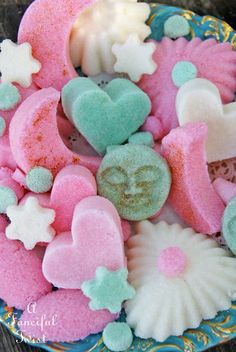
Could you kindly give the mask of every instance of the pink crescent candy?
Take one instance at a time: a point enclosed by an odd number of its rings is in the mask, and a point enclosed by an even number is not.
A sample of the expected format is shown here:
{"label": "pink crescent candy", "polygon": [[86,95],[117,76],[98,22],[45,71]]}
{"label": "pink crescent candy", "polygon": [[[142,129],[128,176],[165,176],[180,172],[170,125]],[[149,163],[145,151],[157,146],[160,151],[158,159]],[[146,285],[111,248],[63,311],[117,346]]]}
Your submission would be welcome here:
{"label": "pink crescent candy", "polygon": [[57,126],[57,107],[60,97],[60,93],[56,90],[52,88],[43,89],[33,94],[22,103],[16,112],[10,124],[10,143],[13,155],[19,167],[26,173],[32,168],[36,166],[41,166],[50,170],[55,176],[65,165],[72,164],[80,164],[89,168],[94,173],[100,165],[100,157],[94,157],[82,156],[73,152],[66,147],[61,138]]}
{"label": "pink crescent candy", "polygon": [[213,182],[213,186],[216,192],[220,197],[224,203],[224,204],[228,204],[232,198],[234,198],[236,195],[236,184],[232,182],[226,180],[220,177]]}
{"label": "pink crescent candy", "polygon": [[[0,165],[4,167],[9,167],[7,168],[15,169],[16,167],[16,163],[13,157],[10,146],[9,137],[9,125],[12,118],[19,105],[18,103],[17,107],[11,110],[7,111],[0,110],[0,116],[3,117],[6,123],[6,130],[4,134],[0,139]],[[33,84],[28,88],[26,89],[16,84],[15,86],[17,87],[21,96],[21,102],[23,101],[32,94],[38,90],[38,88]]]}
{"label": "pink crescent candy", "polygon": [[[116,315],[111,314],[108,310],[93,311],[88,307],[89,299],[84,296],[81,290],[61,290],[63,289],[50,293],[37,301],[32,311],[33,305],[23,312],[19,323],[19,327],[22,333],[33,338],[42,340],[44,339],[56,342],[70,342],[86,338],[88,335],[98,333],[103,330],[108,323],[116,319]],[[38,324],[36,323],[45,317],[45,321],[51,322],[51,324]]]}
{"label": "pink crescent candy", "polygon": [[181,127],[177,128],[171,131],[163,140],[162,147],[164,156],[168,162],[172,172],[172,186],[169,198],[171,204],[177,213],[179,215],[198,232],[202,233],[211,234],[218,232],[221,228],[221,220],[225,206],[215,191],[210,181],[207,167],[205,145],[207,134],[207,126],[203,123],[189,123]]}
{"label": "pink crescent candy", "polygon": [[53,283],[57,287],[75,289],[80,288],[83,282],[91,279],[95,277],[96,268],[100,266],[106,267],[110,270],[116,270],[122,267],[126,266],[126,262],[124,252],[123,236],[121,228],[120,218],[115,208],[110,201],[102,197],[95,196],[84,199],[76,206],[72,224],[72,233],[64,233],[56,237],[49,245],[46,250],[43,262],[43,272],[48,281]]}
{"label": "pink crescent candy", "polygon": [[69,41],[71,29],[73,25],[80,13],[95,2],[94,0],[59,0],[55,1],[49,0],[36,0],[31,5],[26,12],[23,18],[19,29],[18,38],[18,43],[28,42],[31,44],[34,58],[40,61],[42,67],[39,73],[33,76],[34,81],[41,87],[53,87],[61,90],[66,83],[77,75],[70,58],[69,49]]}
{"label": "pink crescent candy", "polygon": [[87,169],[78,165],[69,165],[60,171],[57,175],[54,181],[53,187],[51,192],[51,196],[50,207],[56,211],[56,218],[53,224],[54,229],[59,233],[71,230],[71,226],[73,215],[74,210],[76,205],[83,199],[89,196],[94,196],[97,194],[97,190],[96,181],[94,177],[91,172]]}

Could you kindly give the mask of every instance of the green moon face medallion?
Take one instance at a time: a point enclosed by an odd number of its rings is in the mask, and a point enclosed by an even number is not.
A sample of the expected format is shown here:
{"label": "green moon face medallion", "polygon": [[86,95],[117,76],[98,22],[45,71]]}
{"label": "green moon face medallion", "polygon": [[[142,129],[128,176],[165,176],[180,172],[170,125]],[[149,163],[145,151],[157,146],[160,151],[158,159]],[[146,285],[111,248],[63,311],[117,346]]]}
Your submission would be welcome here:
{"label": "green moon face medallion", "polygon": [[114,204],[122,218],[133,221],[138,221],[149,218],[158,212],[161,208],[166,200],[170,190],[171,180],[170,172],[166,161],[160,155],[150,148],[145,146],[128,144],[114,148],[105,156],[97,173],[97,178],[99,194],[107,198]]}

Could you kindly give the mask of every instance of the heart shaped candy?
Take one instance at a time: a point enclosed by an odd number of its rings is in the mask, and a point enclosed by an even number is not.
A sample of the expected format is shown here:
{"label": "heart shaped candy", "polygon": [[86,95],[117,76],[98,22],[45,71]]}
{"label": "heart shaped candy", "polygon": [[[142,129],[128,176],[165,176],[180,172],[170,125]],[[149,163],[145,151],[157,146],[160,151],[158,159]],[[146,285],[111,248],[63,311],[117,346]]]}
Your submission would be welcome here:
{"label": "heart shaped candy", "polygon": [[123,238],[119,216],[115,208],[110,201],[102,197],[95,196],[83,199],[75,208],[72,225],[72,233],[64,233],[56,237],[49,245],[46,250],[43,262],[43,272],[48,281],[53,283],[55,287],[75,289],[80,288],[83,282],[94,278],[97,267],[102,266],[112,270],[116,270],[126,266],[124,250]]}
{"label": "heart shaped candy", "polygon": [[53,226],[56,230],[58,234],[65,231],[70,231],[73,215],[74,210],[76,205],[83,199],[89,196],[95,196],[97,192],[96,180],[92,174],[89,170],[81,166],[77,165],[69,165],[62,169],[57,175],[54,182],[51,194],[50,206],[56,211],[56,217]]}
{"label": "heart shaped candy", "polygon": [[215,85],[209,81],[204,79],[195,79],[188,82],[181,87],[176,98],[176,109],[180,125],[190,122],[205,122],[208,128],[207,149],[207,158],[208,162],[212,162],[231,158],[236,156],[236,145],[235,141],[236,131],[236,103],[226,104],[228,105],[222,105],[221,99],[219,91]]}
{"label": "heart shaped candy", "polygon": [[103,89],[99,88],[94,82],[87,78],[77,78],[70,81],[62,90],[62,102],[64,110],[67,116],[98,153],[104,154],[108,145],[119,145],[126,141],[130,135],[136,131],[143,124],[151,109],[151,104],[147,95],[134,84],[128,80],[124,79],[114,79]]}

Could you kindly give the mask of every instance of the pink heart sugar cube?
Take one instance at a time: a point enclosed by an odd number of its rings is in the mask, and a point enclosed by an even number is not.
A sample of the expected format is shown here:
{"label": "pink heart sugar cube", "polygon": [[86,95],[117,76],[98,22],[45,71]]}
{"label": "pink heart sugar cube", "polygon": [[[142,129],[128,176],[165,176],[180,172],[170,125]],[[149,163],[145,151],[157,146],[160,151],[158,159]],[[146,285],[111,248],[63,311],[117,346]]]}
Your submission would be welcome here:
{"label": "pink heart sugar cube", "polygon": [[92,174],[89,170],[81,166],[77,165],[69,165],[61,170],[57,175],[54,182],[51,194],[50,207],[56,211],[56,218],[53,225],[58,234],[59,233],[71,230],[71,226],[73,215],[74,210],[76,205],[83,199],[89,196],[95,196],[97,192],[96,180]]}
{"label": "pink heart sugar cube", "polygon": [[75,208],[72,224],[72,231],[58,235],[48,246],[46,250],[43,262],[43,272],[48,281],[55,286],[60,288],[79,289],[84,281],[94,278],[97,267],[102,266],[112,270],[116,270],[126,266],[126,261],[124,251],[123,237],[120,218],[115,208],[111,202],[102,197],[95,196],[83,199]]}

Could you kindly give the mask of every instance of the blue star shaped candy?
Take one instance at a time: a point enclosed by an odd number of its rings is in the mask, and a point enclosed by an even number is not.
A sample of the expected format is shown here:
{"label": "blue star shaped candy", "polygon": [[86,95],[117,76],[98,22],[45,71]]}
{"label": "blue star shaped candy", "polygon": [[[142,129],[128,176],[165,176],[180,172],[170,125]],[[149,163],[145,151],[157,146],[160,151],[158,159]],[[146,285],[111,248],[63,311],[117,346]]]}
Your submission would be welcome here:
{"label": "blue star shaped candy", "polygon": [[134,298],[135,293],[135,289],[127,282],[128,274],[127,269],[120,269],[114,272],[108,270],[104,267],[99,267],[96,271],[96,277],[95,279],[84,282],[81,287],[84,294],[91,299],[89,306],[91,310],[95,310],[106,309],[112,313],[116,313],[120,312],[122,307],[122,303],[126,300]]}

